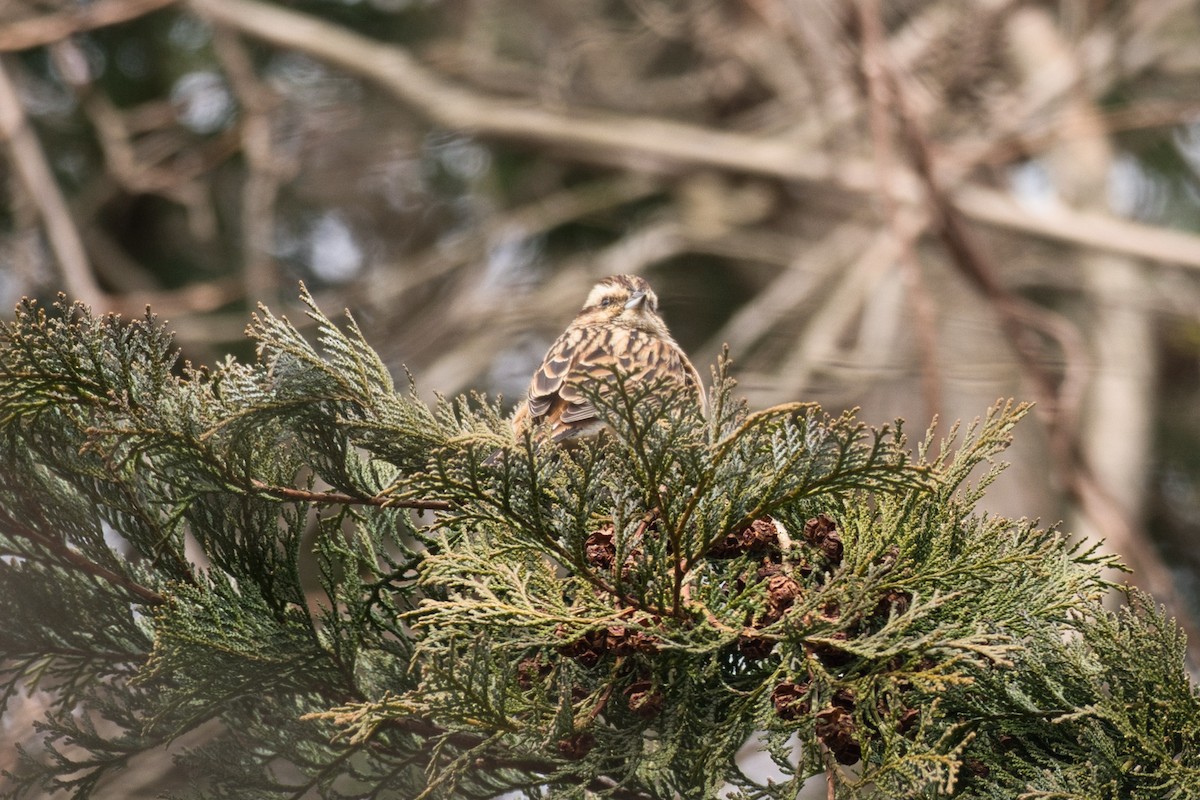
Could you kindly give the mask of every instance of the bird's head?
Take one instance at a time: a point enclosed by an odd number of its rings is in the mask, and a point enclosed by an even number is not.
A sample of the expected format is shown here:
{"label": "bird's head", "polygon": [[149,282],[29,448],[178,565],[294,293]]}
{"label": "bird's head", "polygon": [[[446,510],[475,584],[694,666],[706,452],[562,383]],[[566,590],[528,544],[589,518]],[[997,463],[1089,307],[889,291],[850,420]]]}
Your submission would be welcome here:
{"label": "bird's head", "polygon": [[658,312],[658,298],[647,282],[642,277],[631,275],[616,275],[605,278],[595,285],[589,294],[576,320],[577,324],[600,324],[604,323],[648,331],[664,336],[668,335],[666,326]]}

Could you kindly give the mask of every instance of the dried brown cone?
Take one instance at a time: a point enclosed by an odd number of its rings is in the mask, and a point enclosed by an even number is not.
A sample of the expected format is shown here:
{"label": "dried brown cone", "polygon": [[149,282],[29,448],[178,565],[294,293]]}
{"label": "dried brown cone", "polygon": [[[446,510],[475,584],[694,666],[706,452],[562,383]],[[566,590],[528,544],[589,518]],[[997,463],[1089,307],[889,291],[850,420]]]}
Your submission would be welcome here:
{"label": "dried brown cone", "polygon": [[604,644],[606,649],[616,655],[630,655],[637,652],[652,652],[658,649],[658,638],[639,629],[631,629],[624,626],[611,626],[606,629]]}
{"label": "dried brown cone", "polygon": [[590,533],[585,543],[585,558],[591,566],[601,569],[610,569],[615,561],[616,551],[614,540],[614,529],[612,525],[607,525]]}
{"label": "dried brown cone", "polygon": [[768,579],[773,576],[785,574],[788,570],[785,566],[772,560],[770,557],[764,557],[759,563],[755,576],[760,580]]}
{"label": "dried brown cone", "polygon": [[711,558],[731,558],[742,554],[777,551],[779,547],[779,537],[773,518],[766,516],[754,520],[749,526],[727,533],[723,539],[709,549],[708,554]]}
{"label": "dried brown cone", "polygon": [[773,652],[776,642],[768,638],[743,634],[738,637],[736,644],[739,653],[747,659],[752,660],[760,660],[768,657]]}
{"label": "dried brown cone", "polygon": [[517,682],[521,689],[529,690],[552,672],[553,666],[548,662],[543,660],[540,655],[525,657],[518,663],[517,672]]}
{"label": "dried brown cone", "polygon": [[807,612],[801,617],[801,622],[805,627],[813,628],[839,622],[842,616],[840,606],[836,600],[826,600],[813,612]]}
{"label": "dried brown cone", "polygon": [[899,548],[895,545],[891,545],[880,555],[872,561],[876,565],[890,568],[899,560]]}
{"label": "dried brown cone", "polygon": [[625,689],[627,705],[631,713],[643,719],[650,719],[656,717],[661,712],[664,702],[664,697],[661,691],[648,680],[638,680]]}
{"label": "dried brown cone", "polygon": [[831,705],[817,713],[814,731],[819,740],[828,748],[838,762],[845,765],[853,764],[861,759],[861,747],[855,738],[856,726],[850,711],[838,705]]}
{"label": "dried brown cone", "polygon": [[[562,655],[574,659],[582,665],[589,668],[595,666],[607,651],[607,636],[605,631],[595,630],[588,633],[572,641],[559,646],[558,650]],[[557,633],[561,636],[565,636],[565,627],[560,625]]]}
{"label": "dried brown cone", "polygon": [[807,697],[809,690],[809,682],[780,682],[771,693],[771,699],[778,717],[785,720],[795,720],[809,713],[811,709],[811,704]]}
{"label": "dried brown cone", "polygon": [[795,601],[802,591],[800,585],[787,574],[772,575],[767,581],[766,607],[765,620],[770,624],[781,619],[786,611],[791,608]]}
{"label": "dried brown cone", "polygon": [[[615,568],[618,554],[614,527],[611,523],[589,533],[584,543],[584,557],[588,564],[596,569],[611,570]],[[621,565],[622,575],[626,577],[636,569],[643,559],[643,549],[640,543],[647,532],[657,532],[658,519],[654,512],[647,513],[629,541],[634,542],[633,546],[628,547]]]}
{"label": "dried brown cone", "polygon": [[837,530],[837,525],[835,521],[825,513],[820,513],[816,517],[808,519],[805,523],[802,533],[805,540],[810,544],[816,545],[829,534]]}
{"label": "dried brown cone", "polygon": [[802,534],[806,542],[820,551],[827,561],[833,565],[840,564],[843,556],[843,543],[835,521],[827,515],[823,513],[806,521]]}
{"label": "dried brown cone", "polygon": [[560,739],[557,743],[557,749],[562,756],[572,760],[579,760],[585,757],[595,745],[595,738],[591,733],[584,731]]}
{"label": "dried brown cone", "polygon": [[890,614],[894,611],[897,615],[905,613],[911,605],[912,599],[911,593],[896,589],[890,589],[881,597],[871,615],[872,621],[881,624],[886,622]]}
{"label": "dried brown cone", "polygon": [[831,705],[838,707],[850,712],[854,711],[856,703],[855,698],[855,692],[851,689],[843,688],[837,690],[834,694],[831,700]]}

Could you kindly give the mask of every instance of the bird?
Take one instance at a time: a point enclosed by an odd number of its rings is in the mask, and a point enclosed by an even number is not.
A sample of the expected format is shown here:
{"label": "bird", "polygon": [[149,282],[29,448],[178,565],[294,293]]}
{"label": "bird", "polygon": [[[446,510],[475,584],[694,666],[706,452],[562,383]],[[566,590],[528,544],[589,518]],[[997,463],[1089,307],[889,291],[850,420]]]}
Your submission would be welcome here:
{"label": "bird", "polygon": [[546,430],[555,444],[594,438],[607,427],[582,388],[601,385],[613,378],[614,370],[623,373],[630,386],[664,377],[663,390],[674,391],[679,389],[693,393],[702,411],[706,408],[705,392],[698,372],[680,346],[675,342],[659,312],[659,300],[649,284],[641,276],[621,274],[603,278],[592,288],[576,317],[553,343],[532,378],[525,398],[516,410],[511,423],[518,440],[531,430]]}

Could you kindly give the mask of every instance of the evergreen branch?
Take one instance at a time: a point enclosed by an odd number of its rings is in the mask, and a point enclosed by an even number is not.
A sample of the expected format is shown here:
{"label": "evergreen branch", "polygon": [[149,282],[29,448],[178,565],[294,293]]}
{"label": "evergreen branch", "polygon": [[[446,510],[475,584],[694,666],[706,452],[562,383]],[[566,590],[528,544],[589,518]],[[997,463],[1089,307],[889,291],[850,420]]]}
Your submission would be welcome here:
{"label": "evergreen branch", "polygon": [[164,604],[167,600],[165,596],[95,562],[61,542],[24,525],[11,516],[6,510],[0,508],[0,525],[7,534],[16,535],[36,544],[54,555],[61,561],[80,571],[98,578],[109,584],[125,590],[147,605],[155,606]]}
{"label": "evergreen branch", "polygon": [[[58,786],[80,798],[145,747],[216,718],[224,728],[213,743],[185,756],[222,798],[342,794],[490,798],[510,792],[577,798],[586,792],[628,800],[717,796],[727,780],[756,800],[793,799],[806,779],[823,773],[843,800],[932,796],[1011,797],[1022,791],[1095,800],[1200,796],[1200,701],[1183,665],[1183,635],[1144,598],[1131,597],[1132,610],[1112,615],[1099,606],[1108,559],[1056,532],[975,511],[1024,406],[1000,403],[935,454],[931,432],[910,463],[901,432],[795,403],[748,415],[719,362],[707,420],[688,398],[641,388],[619,377],[593,400],[611,435],[568,451],[531,439],[498,463],[486,458],[505,425],[497,406],[475,398],[424,404],[414,389],[401,395],[355,324],[333,325],[304,293],[317,341],[265,309],[255,316],[256,361],[179,372],[169,335],[150,318],[129,324],[61,304],[55,317],[28,303],[0,333],[0,445],[11,466],[0,474],[0,640],[8,643],[0,696],[9,697],[22,677],[55,694],[46,719],[47,763],[25,763],[19,787]],[[761,731],[787,782],[758,784],[739,774],[735,757],[753,731]],[[144,554],[170,553],[123,571],[104,539],[109,525]],[[424,527],[390,508],[441,511]],[[313,574],[325,594],[315,604],[299,576]],[[200,547],[195,569],[182,550],[185,536]],[[291,485],[309,474],[329,492]]]}
{"label": "evergreen branch", "polygon": [[339,774],[339,770],[349,760],[359,753],[361,748],[357,746],[352,746],[347,748],[341,753],[318,770],[305,782],[297,786],[290,796],[289,800],[301,800],[310,795],[311,791],[324,780],[334,777]]}
{"label": "evergreen branch", "polygon": [[[384,728],[397,730],[415,735],[425,740],[424,751],[429,752],[439,745],[448,744],[469,753],[496,741],[496,738],[452,730],[417,716],[407,716],[412,711],[398,698],[389,695],[376,702],[357,703],[303,715],[301,719],[327,721],[343,729],[339,736],[347,735],[352,748],[359,748],[377,740],[377,733]],[[483,752],[473,754],[473,764],[480,768],[494,770],[513,770],[551,777],[561,766],[550,759],[539,759]],[[651,795],[624,787],[610,777],[599,775],[587,781],[588,788],[622,800],[652,800]],[[398,711],[406,716],[390,716]]]}
{"label": "evergreen branch", "polygon": [[[678,605],[672,608],[665,608],[622,590],[615,584],[604,578],[588,565],[578,565],[577,574],[598,590],[610,596],[622,604],[627,611],[639,611],[654,616],[669,616],[678,617],[683,616],[683,607]],[[564,563],[576,563],[574,558]]]}

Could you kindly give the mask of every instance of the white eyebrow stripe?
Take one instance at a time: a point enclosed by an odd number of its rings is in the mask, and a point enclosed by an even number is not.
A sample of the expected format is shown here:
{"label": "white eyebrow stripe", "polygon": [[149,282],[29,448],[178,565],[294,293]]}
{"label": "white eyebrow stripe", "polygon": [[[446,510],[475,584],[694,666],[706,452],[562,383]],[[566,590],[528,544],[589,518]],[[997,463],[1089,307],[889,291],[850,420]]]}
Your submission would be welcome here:
{"label": "white eyebrow stripe", "polygon": [[584,304],[585,308],[599,305],[602,300],[607,297],[618,297],[624,294],[623,290],[619,287],[608,285],[601,285],[594,287],[589,294]]}

